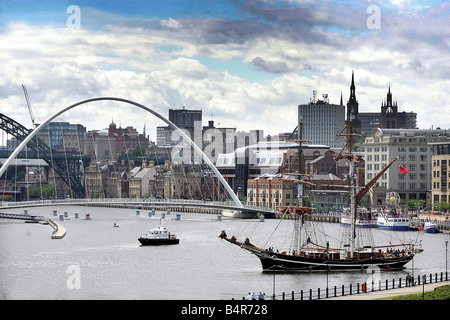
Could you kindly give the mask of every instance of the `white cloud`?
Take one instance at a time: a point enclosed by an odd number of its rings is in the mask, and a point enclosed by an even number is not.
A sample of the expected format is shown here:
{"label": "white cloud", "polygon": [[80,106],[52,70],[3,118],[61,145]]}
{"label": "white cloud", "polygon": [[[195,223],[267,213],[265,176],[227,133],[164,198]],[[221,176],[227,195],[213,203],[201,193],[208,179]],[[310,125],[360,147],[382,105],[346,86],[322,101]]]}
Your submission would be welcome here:
{"label": "white cloud", "polygon": [[[105,31],[73,30],[49,26],[39,26],[23,23],[11,25],[0,34],[1,49],[0,59],[7,61],[0,75],[0,110],[23,124],[31,124],[20,84],[26,85],[40,121],[64,106],[95,96],[114,96],[128,98],[150,106],[166,117],[171,107],[203,108],[205,122],[213,110],[215,123],[241,130],[262,129],[270,135],[293,130],[297,121],[297,105],[309,102],[313,90],[329,95],[331,102],[338,104],[342,90],[345,102],[348,98],[351,70],[355,70],[356,89],[361,112],[378,111],[390,82],[394,97],[398,99],[400,111],[414,111],[418,113],[418,123],[421,128],[436,126],[449,128],[450,110],[447,106],[449,82],[448,72],[449,60],[445,52],[437,50],[434,41],[425,42],[426,31],[415,32],[419,44],[408,43],[405,27],[409,19],[400,16],[396,28],[381,30],[388,39],[374,33],[356,39],[334,34],[333,42],[325,41],[311,42],[288,33],[282,34],[249,22],[243,23],[214,20],[206,22],[168,19],[159,22],[164,28],[147,28],[142,25],[112,25]],[[124,126],[132,125],[141,130],[145,122],[153,138],[156,132],[150,127],[162,124],[150,116],[142,115],[134,109],[123,108],[114,103],[103,102],[75,110],[64,118],[85,123],[89,130],[105,128],[113,118]],[[257,82],[237,76],[230,71],[216,70],[201,63],[202,56],[232,64],[235,58],[241,63],[256,63],[260,69],[275,73],[267,80]],[[429,32],[437,38],[439,30],[433,27]],[[261,71],[261,80],[268,73]],[[435,117],[434,110],[441,116]]]}

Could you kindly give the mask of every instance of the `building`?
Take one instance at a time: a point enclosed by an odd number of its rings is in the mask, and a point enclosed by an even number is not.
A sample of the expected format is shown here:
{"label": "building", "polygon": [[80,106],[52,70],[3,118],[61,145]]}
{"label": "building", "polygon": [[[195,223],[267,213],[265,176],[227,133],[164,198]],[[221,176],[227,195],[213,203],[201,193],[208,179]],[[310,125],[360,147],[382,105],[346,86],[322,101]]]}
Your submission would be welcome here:
{"label": "building", "polygon": [[356,98],[356,88],[354,80],[354,73],[352,70],[352,77],[350,89],[350,95],[349,99],[347,103],[347,112],[346,121],[350,123],[351,123],[353,132],[359,134],[361,134],[361,121],[359,117],[359,104]]}
{"label": "building", "polygon": [[150,167],[137,167],[138,169],[134,171],[130,178],[128,179],[129,183],[129,198],[147,198],[155,193],[155,179],[157,174],[155,166]]}
{"label": "building", "polygon": [[342,212],[343,208],[348,207],[350,202],[348,189],[344,187],[348,185],[346,180],[342,179],[331,173],[326,174],[311,174],[310,181],[316,186],[310,190],[310,196],[312,207],[318,212]]}
{"label": "building", "polygon": [[281,174],[265,174],[256,178],[247,180],[247,195],[246,204],[252,206],[267,207],[265,208],[276,209],[280,206],[288,206],[297,204],[296,193],[296,186],[294,186],[294,181],[289,181],[293,177]]}
{"label": "building", "polygon": [[[417,114],[413,112],[399,112],[397,101],[394,101],[393,98],[390,85],[389,85],[386,99],[382,101],[380,113],[374,112],[359,112],[359,104],[356,98],[356,90],[354,74],[352,71],[352,76],[350,90],[350,96],[347,105],[347,114],[346,118],[352,125],[353,132],[364,135],[372,134],[373,130],[377,128],[398,129],[417,129]],[[341,99],[341,105],[342,103],[342,97]]]}
{"label": "building", "polygon": [[88,132],[85,140],[84,147],[84,155],[90,155],[92,160],[99,161],[117,161],[116,141],[116,137],[113,135],[109,135],[108,130],[93,130]]}
{"label": "building", "polygon": [[138,133],[136,129],[130,126],[123,128],[119,127],[118,129],[116,125],[113,120],[109,126],[108,131],[108,135],[111,139],[115,139],[116,143],[116,147],[115,148],[117,152],[131,153],[136,146],[140,146],[146,149],[150,143],[148,139],[145,134],[145,127],[143,134]]}
{"label": "building", "polygon": [[86,137],[86,129],[83,125],[79,124],[71,124],[68,122],[49,122],[37,134],[39,138],[47,144],[52,150],[56,152],[60,152],[82,154],[84,151],[84,144]]}
{"label": "building", "polygon": [[[196,130],[201,130],[202,120],[202,110],[186,109],[184,105],[181,109],[169,109],[169,120],[179,128],[181,129],[185,129],[193,135],[194,128],[199,128]],[[172,134],[174,130],[169,126],[158,126],[157,129],[157,146],[162,147],[167,146],[172,147],[178,144],[182,139],[181,137],[176,139],[172,139]]]}
{"label": "building", "polygon": [[432,196],[431,196],[433,208],[438,209],[438,206],[434,205],[440,202],[450,202],[450,169],[449,171],[450,163],[450,137],[447,137],[444,141],[438,142],[433,142],[429,143],[432,150],[432,157],[431,161],[432,165],[432,188],[431,190]]}
{"label": "building", "polygon": [[406,175],[398,171],[396,164],[383,174],[375,185],[371,199],[371,206],[374,207],[384,203],[386,192],[397,192],[401,199],[405,203],[409,200],[424,200],[430,205],[432,165],[431,161],[432,153],[432,148],[428,143],[445,141],[448,131],[442,130],[398,129],[382,129],[378,128],[373,131],[372,135],[365,139],[365,149],[366,153],[365,166],[366,181],[370,180],[389,163],[394,159],[398,157],[398,163],[406,167],[409,171]]}
{"label": "building", "polygon": [[319,144],[334,147],[342,147],[344,142],[343,138],[335,139],[337,134],[339,134],[344,127],[345,121],[345,107],[342,102],[342,95],[341,98],[341,103],[338,105],[334,104],[330,104],[327,95],[323,95],[324,99],[322,100],[316,100],[315,96],[317,92],[314,92],[314,98],[312,98],[308,104],[300,105],[298,107],[298,121],[302,123],[303,130],[302,135],[302,139],[310,141],[313,144]]}
{"label": "building", "polygon": [[84,179],[84,183],[86,191],[86,198],[116,198],[122,196],[122,180],[119,172],[116,167],[115,163],[110,162],[106,163],[96,162],[90,164],[85,170]]}

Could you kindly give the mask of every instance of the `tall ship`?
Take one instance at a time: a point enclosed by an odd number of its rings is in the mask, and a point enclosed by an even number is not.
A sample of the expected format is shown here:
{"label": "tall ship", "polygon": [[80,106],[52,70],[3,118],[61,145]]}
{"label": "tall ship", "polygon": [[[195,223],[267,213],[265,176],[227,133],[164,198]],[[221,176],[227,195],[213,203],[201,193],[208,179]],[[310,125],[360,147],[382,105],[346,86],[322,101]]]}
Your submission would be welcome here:
{"label": "tall ship", "polygon": [[[372,267],[388,270],[402,269],[418,253],[423,251],[417,243],[404,243],[381,245],[374,245],[372,235],[366,235],[372,228],[357,228],[357,221],[362,219],[358,207],[363,197],[382,175],[397,159],[393,160],[366,185],[360,188],[356,186],[356,165],[362,161],[362,156],[352,154],[352,138],[359,136],[352,132],[351,123],[347,121],[346,126],[338,136],[346,136],[346,143],[340,153],[334,156],[335,161],[346,158],[349,162],[348,185],[350,197],[349,226],[344,227],[338,245],[330,245],[329,240],[322,243],[315,242],[310,222],[304,219],[312,212],[312,208],[304,206],[303,195],[303,187],[310,184],[301,173],[302,166],[301,121],[299,125],[299,173],[297,173],[301,178],[298,184],[298,200],[299,206],[293,206],[280,208],[281,213],[293,215],[294,220],[293,246],[289,251],[276,250],[272,247],[263,248],[252,244],[248,237],[242,242],[234,236],[229,237],[224,230],[218,237],[232,244],[236,245],[258,257],[264,271],[286,271],[290,272],[313,271],[339,271],[349,270],[360,271]],[[349,152],[343,153],[346,147]],[[366,234],[361,236],[360,231]]]}

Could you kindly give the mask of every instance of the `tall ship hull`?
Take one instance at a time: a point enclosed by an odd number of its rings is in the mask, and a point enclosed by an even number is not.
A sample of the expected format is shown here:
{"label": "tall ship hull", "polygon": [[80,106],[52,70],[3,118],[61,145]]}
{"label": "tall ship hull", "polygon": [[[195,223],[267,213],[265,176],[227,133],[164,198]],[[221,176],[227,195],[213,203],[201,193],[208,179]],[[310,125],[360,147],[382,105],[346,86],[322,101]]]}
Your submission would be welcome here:
{"label": "tall ship hull", "polygon": [[250,252],[259,258],[263,271],[311,272],[314,271],[361,271],[371,267],[376,267],[382,270],[394,270],[403,269],[406,264],[414,258],[416,252],[421,252],[413,249],[415,248],[407,244],[402,245],[403,249],[394,250],[385,246],[383,250],[377,248],[378,252],[373,252],[372,248],[368,251],[363,249],[359,252],[355,252],[354,258],[350,257],[349,252],[333,249],[322,249],[303,251],[298,255],[294,253],[276,252],[272,250],[264,250],[257,247],[252,244],[247,240],[243,243],[236,240],[234,237],[228,238],[224,230],[219,237],[231,243],[239,246],[243,249]]}
{"label": "tall ship hull", "polygon": [[374,255],[364,259],[339,259],[335,260],[319,258],[310,258],[284,255],[271,253],[273,254],[261,254],[259,257],[264,271],[337,271],[359,271],[364,270],[370,267],[377,267],[381,269],[388,269],[390,270],[403,269],[405,264],[407,264],[413,257],[413,255],[406,255],[396,258],[383,259]]}

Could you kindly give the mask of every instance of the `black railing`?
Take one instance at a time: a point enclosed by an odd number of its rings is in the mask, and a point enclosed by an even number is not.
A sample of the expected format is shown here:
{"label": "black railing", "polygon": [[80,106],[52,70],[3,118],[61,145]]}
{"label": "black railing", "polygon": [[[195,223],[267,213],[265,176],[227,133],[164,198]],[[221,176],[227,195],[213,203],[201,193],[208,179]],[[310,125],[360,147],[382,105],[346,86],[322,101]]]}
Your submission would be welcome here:
{"label": "black railing", "polygon": [[[267,296],[266,299],[279,300],[316,300],[358,294],[367,292],[371,292],[401,288],[405,287],[418,286],[424,284],[434,283],[448,281],[448,272],[442,272],[438,273],[425,275],[420,275],[415,278],[409,275],[403,278],[386,279],[385,281],[379,280],[378,283],[372,282],[368,284],[367,282],[361,283],[338,286],[322,288],[303,290],[296,292],[292,291],[289,293],[283,292],[279,294]],[[245,300],[245,296],[241,299]]]}

